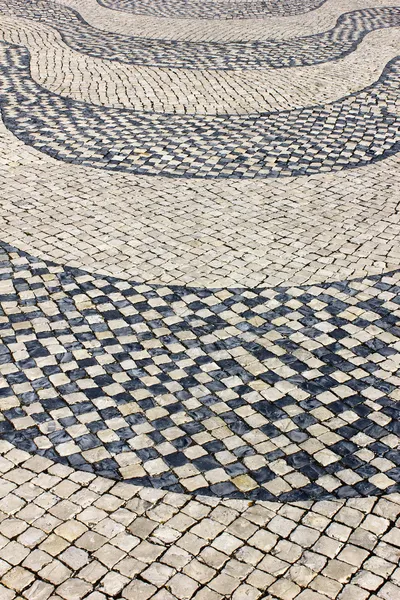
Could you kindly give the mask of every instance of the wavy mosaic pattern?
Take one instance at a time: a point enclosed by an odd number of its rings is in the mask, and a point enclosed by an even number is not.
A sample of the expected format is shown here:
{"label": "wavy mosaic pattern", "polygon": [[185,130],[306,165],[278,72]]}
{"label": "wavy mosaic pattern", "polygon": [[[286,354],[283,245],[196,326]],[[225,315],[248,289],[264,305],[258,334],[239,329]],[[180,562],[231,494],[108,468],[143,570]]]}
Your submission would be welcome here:
{"label": "wavy mosaic pattern", "polygon": [[[117,69],[115,63],[73,51],[64,44],[54,29],[29,20],[3,17],[0,29],[0,40],[26,47],[30,54],[30,69],[33,80],[46,89],[62,96],[96,105],[130,108],[139,111],[190,114],[253,114],[292,109],[307,105],[327,103],[360,90],[376,81],[387,63],[400,53],[400,37],[394,28],[372,32],[353,53],[341,60],[307,67],[278,70],[273,69],[250,71],[167,69],[119,64]],[[64,65],[62,71],[58,67],[59,63]]]}
{"label": "wavy mosaic pattern", "polygon": [[131,13],[114,11],[98,4],[97,0],[54,0],[55,4],[69,7],[74,9],[93,27],[105,33],[111,32],[123,35],[164,40],[202,42],[207,41],[224,42],[279,40],[284,40],[313,35],[332,29],[340,17],[345,13],[372,8],[391,7],[400,7],[400,0],[328,0],[318,9],[301,15],[260,19],[212,20],[162,18],[137,15]]}
{"label": "wavy mosaic pattern", "polygon": [[[27,50],[2,44],[3,54],[1,72],[3,84],[0,100],[4,123],[11,132],[24,142],[61,160],[90,166],[143,174],[194,177],[257,177],[307,175],[329,170],[340,170],[369,164],[398,152],[398,133],[400,121],[396,113],[397,92],[400,69],[398,59],[390,63],[376,84],[359,93],[327,105],[256,116],[226,116],[216,117],[137,113],[133,111],[92,106],[62,98],[43,89],[32,80],[29,69],[29,54]],[[155,146],[163,149],[163,155],[155,151]]]}
{"label": "wavy mosaic pattern", "polygon": [[339,18],[334,28],[319,34],[296,38],[284,42],[274,41],[239,43],[194,42],[159,40],[117,35],[97,30],[89,25],[72,9],[43,2],[30,6],[19,0],[1,0],[0,9],[5,14],[34,20],[57,29],[65,43],[74,50],[95,57],[130,64],[154,66],[162,68],[209,69],[226,70],[249,70],[270,68],[274,69],[314,65],[337,60],[353,52],[368,33],[380,29],[400,26],[400,7],[392,7],[373,8],[346,13]]}
{"label": "wavy mosaic pattern", "polygon": [[0,600],[323,600],[394,600],[400,597],[400,355],[399,48],[397,0],[337,0],[317,1],[161,0],[0,0]]}
{"label": "wavy mosaic pattern", "polygon": [[[147,177],[63,163],[25,145],[8,131],[1,122],[0,153],[10,169],[0,171],[2,239],[42,259],[53,259],[58,263],[141,283],[211,288],[303,285],[380,275],[398,268],[400,240],[399,203],[400,163],[399,154],[368,167],[309,177],[229,180]],[[20,182],[16,195],[15,179]]]}
{"label": "wavy mosaic pattern", "polygon": [[0,600],[267,600],[394,600],[400,597],[399,551],[400,479],[400,355],[399,48],[396,0],[328,0],[324,3],[273,1],[123,0],[0,1],[0,245]]}
{"label": "wavy mosaic pattern", "polygon": [[[399,100],[400,58],[391,59],[373,84],[328,103],[304,102],[299,108],[271,111],[260,105],[255,114],[176,114],[150,106],[148,111],[104,105],[99,92],[97,106],[90,95],[85,102],[55,93],[36,83],[31,73],[61,71],[73,92],[78,72],[85,78],[98,65],[97,85],[112,94],[111,81],[126,65],[191,71],[193,79],[185,94],[200,81],[200,71],[234,71],[281,72],[301,78],[301,71],[351,56],[367,33],[399,26],[398,7],[363,8],[341,15],[334,27],[322,33],[279,42],[229,43],[148,40],[93,29],[73,10],[51,3],[25,4],[16,0],[0,2],[1,11],[20,28],[3,26],[3,35],[19,44],[0,44],[0,110],[7,130],[24,144],[20,160],[33,165],[34,178],[18,189],[22,202],[13,199],[5,235],[12,242],[27,201],[38,230],[29,245],[40,255],[54,254],[54,263],[3,243],[0,270],[0,361],[1,437],[17,448],[70,467],[112,479],[173,492],[260,501],[295,502],[313,500],[375,497],[400,491],[399,418],[399,275],[396,248],[398,206],[381,204],[391,189],[382,173],[391,173],[399,147]],[[121,192],[132,193],[132,178],[168,197],[165,177],[179,177],[191,185],[185,193],[193,195],[192,178],[206,178],[212,195],[221,186],[265,178],[278,181],[276,187],[256,189],[255,195],[267,194],[273,221],[284,223],[280,210],[289,210],[290,182],[328,176],[318,187],[318,202],[336,199],[341,187],[334,172],[353,169],[355,184],[346,185],[349,213],[342,215],[343,198],[319,221],[325,226],[339,217],[354,237],[330,234],[329,243],[305,251],[307,227],[299,222],[281,237],[297,261],[293,273],[279,254],[276,236],[263,249],[257,240],[262,237],[253,214],[246,239],[250,249],[242,279],[234,270],[240,262],[235,241],[231,242],[234,279],[245,285],[211,287],[224,270],[218,257],[215,267],[197,251],[196,268],[210,278],[196,288],[179,284],[172,252],[137,250],[151,268],[145,284],[133,281],[129,274],[136,253],[124,260],[125,277],[81,270],[68,266],[68,245],[36,208],[41,157],[56,159],[61,169],[49,194],[62,218],[72,222],[63,203],[79,206],[71,189],[59,203],[60,193],[77,174],[80,187],[96,195],[90,173],[100,186],[106,171]],[[112,270],[115,266],[108,255],[122,257],[123,236],[136,214],[131,204],[123,214],[119,205],[101,214],[106,223],[117,212],[120,220],[99,233],[79,208],[73,224],[81,265],[92,252],[87,240],[103,239],[98,252]],[[248,17],[281,9],[288,18],[306,4],[252,5]],[[179,5],[150,3],[139,9],[158,18],[163,9],[185,19]],[[231,16],[244,5],[215,3],[209,17],[222,19],[221,6]],[[136,12],[134,2],[106,3],[111,10]],[[209,5],[186,4],[185,15],[197,18]],[[259,266],[267,255],[278,256],[269,274]],[[363,273],[362,277],[337,281],[336,273]],[[188,283],[188,272],[177,254],[182,281]],[[314,191],[313,182],[299,193],[299,202]],[[366,205],[368,210],[368,226],[357,226]],[[273,281],[286,268],[287,287]],[[80,57],[76,64],[64,58],[71,49]],[[145,215],[146,227],[155,229],[150,209]],[[145,227],[134,243],[151,237]],[[93,211],[102,200],[83,201]],[[196,250],[199,246],[196,230],[189,241]],[[169,244],[167,227],[163,224],[162,243]],[[32,24],[23,35],[23,18]],[[269,288],[250,284],[268,280]],[[177,226],[183,210],[177,203]],[[62,49],[52,54],[52,43]],[[163,212],[154,200],[154,211]],[[312,279],[321,268],[320,280]]]}
{"label": "wavy mosaic pattern", "polygon": [[[399,273],[310,287],[239,290],[214,290],[136,285],[38,261],[7,246],[3,248],[1,305],[6,318],[9,306],[15,307],[8,319],[2,317],[0,364],[8,366],[0,393],[3,404],[1,436],[21,449],[103,476],[174,491],[263,500],[299,501],[303,499],[366,496],[399,491],[398,362]],[[26,342],[15,343],[23,333]],[[48,321],[48,329],[39,325]]]}
{"label": "wavy mosaic pattern", "polygon": [[246,0],[242,2],[238,0],[207,0],[203,2],[196,0],[115,0],[97,0],[99,4],[113,10],[128,12],[135,14],[162,17],[187,18],[212,19],[261,18],[265,16],[287,16],[300,14],[314,10],[323,5],[326,0],[281,0],[277,2],[273,0]]}

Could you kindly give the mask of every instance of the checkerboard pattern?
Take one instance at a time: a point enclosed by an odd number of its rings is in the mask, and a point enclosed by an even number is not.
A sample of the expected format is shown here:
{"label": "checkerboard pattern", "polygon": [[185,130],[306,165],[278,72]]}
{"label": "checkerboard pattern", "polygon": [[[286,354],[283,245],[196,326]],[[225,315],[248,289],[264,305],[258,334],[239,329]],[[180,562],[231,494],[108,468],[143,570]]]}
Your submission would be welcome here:
{"label": "checkerboard pattern", "polygon": [[2,265],[1,374],[2,435],[20,448],[104,476],[177,491],[266,500],[290,500],[377,495],[398,490],[400,469],[398,406],[399,364],[400,273],[316,286],[244,290],[226,289],[215,290],[135,285],[109,277],[101,277],[43,262],[5,247]]}

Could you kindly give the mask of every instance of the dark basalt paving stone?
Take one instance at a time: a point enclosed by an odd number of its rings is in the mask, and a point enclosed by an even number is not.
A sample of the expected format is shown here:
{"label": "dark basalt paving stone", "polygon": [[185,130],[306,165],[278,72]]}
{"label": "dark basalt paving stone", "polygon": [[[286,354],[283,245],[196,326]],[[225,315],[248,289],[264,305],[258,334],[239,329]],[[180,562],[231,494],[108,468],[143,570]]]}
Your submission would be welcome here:
{"label": "dark basalt paving stone", "polygon": [[400,76],[400,59],[396,58],[389,63],[377,82],[361,91],[329,104],[257,115],[235,116],[213,116],[141,113],[133,110],[95,106],[61,97],[46,90],[32,80],[29,68],[29,51],[20,47],[1,44],[0,76],[2,85],[0,92],[0,106],[4,123],[13,134],[25,143],[59,160],[71,163],[138,174],[211,178],[247,178],[310,175],[321,172],[342,170],[367,165],[398,152],[400,119],[396,114]]}
{"label": "dark basalt paving stone", "polygon": [[98,30],[87,24],[76,11],[64,6],[51,5],[47,2],[36,2],[28,5],[20,0],[0,0],[0,11],[5,14],[34,20],[57,29],[65,43],[75,51],[99,58],[131,64],[171,68],[232,70],[294,67],[312,65],[337,60],[352,52],[369,32],[383,28],[400,26],[400,7],[387,7],[358,10],[341,15],[333,29],[318,34],[280,41],[269,40],[260,42],[229,42],[225,43],[174,41],[125,36]]}
{"label": "dark basalt paving stone", "polygon": [[278,0],[246,0],[242,1],[238,0],[223,1],[213,0],[126,0],[96,0],[99,4],[113,10],[143,15],[173,18],[225,19],[242,18],[262,18],[266,16],[289,16],[301,14],[314,10],[323,5],[327,0]]}
{"label": "dark basalt paving stone", "polygon": [[[399,385],[400,317],[398,273],[312,286],[241,289],[206,289],[138,284],[41,261],[4,244],[0,258],[0,283],[5,291],[0,297],[0,362],[1,436],[22,450],[110,478],[171,490],[241,498],[286,501],[378,495],[399,491]],[[367,325],[356,325],[360,313]],[[311,316],[315,321],[311,328],[306,323]],[[371,373],[368,364],[379,367]]]}

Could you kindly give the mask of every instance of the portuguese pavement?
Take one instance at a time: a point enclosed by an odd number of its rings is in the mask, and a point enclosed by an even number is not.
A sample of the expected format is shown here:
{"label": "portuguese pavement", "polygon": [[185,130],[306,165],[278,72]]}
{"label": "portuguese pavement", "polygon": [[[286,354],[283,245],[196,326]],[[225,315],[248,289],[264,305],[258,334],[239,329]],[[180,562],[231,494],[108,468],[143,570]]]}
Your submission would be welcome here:
{"label": "portuguese pavement", "polygon": [[0,600],[400,600],[400,253],[400,0],[0,0]]}

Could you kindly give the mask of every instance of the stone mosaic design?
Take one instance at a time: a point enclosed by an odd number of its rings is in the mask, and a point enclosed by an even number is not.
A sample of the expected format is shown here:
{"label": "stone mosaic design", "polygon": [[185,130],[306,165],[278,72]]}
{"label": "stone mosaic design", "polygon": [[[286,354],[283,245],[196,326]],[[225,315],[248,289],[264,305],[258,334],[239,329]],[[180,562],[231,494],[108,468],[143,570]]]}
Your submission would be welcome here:
{"label": "stone mosaic design", "polygon": [[399,60],[395,59],[389,63],[378,82],[361,92],[325,106],[310,107],[253,117],[228,116],[210,117],[136,113],[135,111],[98,107],[72,101],[46,91],[33,81],[30,75],[28,51],[2,43],[2,55],[0,73],[3,84],[0,97],[0,106],[4,122],[11,132],[26,143],[62,160],[78,164],[142,174],[193,177],[267,177],[309,175],[323,171],[339,170],[367,165],[396,153],[399,149],[398,136],[400,120],[396,113],[398,100]]}
{"label": "stone mosaic design", "polygon": [[208,41],[221,42],[285,40],[319,34],[335,27],[337,20],[346,13],[373,8],[400,6],[400,0],[328,0],[318,8],[310,12],[292,16],[284,16],[265,19],[206,19],[186,18],[183,24],[182,19],[162,18],[117,11],[104,7],[95,0],[54,0],[55,5],[67,6],[76,10],[87,23],[105,33],[112,32],[117,34],[144,38],[194,41],[201,42]]}
{"label": "stone mosaic design", "polygon": [[[257,499],[294,501],[312,498],[375,495],[398,490],[400,456],[398,411],[399,359],[398,346],[399,274],[309,288],[234,290],[207,290],[173,287],[136,286],[110,278],[98,278],[77,270],[64,269],[12,252],[1,264],[6,291],[1,297],[4,318],[2,364],[6,366],[5,384],[0,393],[4,401],[2,436],[21,448],[108,477],[179,491]],[[47,316],[49,327],[42,331],[40,324]]]}
{"label": "stone mosaic design", "polygon": [[[400,224],[398,220],[400,173],[398,154],[373,166],[313,177],[283,178],[252,181],[149,178],[63,163],[24,145],[3,127],[0,131],[0,151],[10,168],[1,170],[0,186],[4,200],[1,205],[2,236],[5,241],[41,258],[51,258],[62,264],[142,283],[199,287],[238,287],[245,288],[302,285],[379,275],[399,268]],[[17,193],[14,186],[16,178],[19,183]]]}
{"label": "stone mosaic design", "polygon": [[[356,50],[340,60],[299,68],[255,70],[203,70],[162,68],[119,63],[116,70],[113,62],[74,51],[65,45],[55,29],[34,21],[3,16],[0,31],[0,40],[29,49],[31,75],[36,82],[47,90],[71,99],[97,105],[127,108],[145,112],[212,115],[235,114],[254,115],[332,102],[368,87],[377,80],[388,62],[400,53],[400,38],[397,28],[380,29],[369,34]],[[59,63],[64,63],[64,71],[57,69]],[[329,81],[329,86],[321,85]]]}
{"label": "stone mosaic design", "polygon": [[[97,37],[75,51],[60,35],[78,15],[51,2],[1,2],[0,125],[0,306],[0,600],[397,600],[400,593],[400,450],[400,295],[398,127],[398,64],[395,22],[398,3],[338,0],[317,5],[283,2],[144,3],[118,2],[64,0],[95,28]],[[163,67],[164,53],[154,65],[124,63],[133,30],[143,38],[143,48],[162,48],[160,37],[204,49],[212,63],[212,42],[233,68]],[[237,70],[227,42],[265,41],[267,23],[274,62]],[[262,78],[274,100],[254,99],[243,109],[247,94]],[[329,49],[312,58],[309,45],[331,35]],[[288,68],[283,64],[295,46],[301,61]],[[104,37],[104,55],[91,55],[91,44],[99,48]],[[152,70],[158,86],[145,83]],[[108,56],[113,43],[120,56]],[[54,15],[62,15],[63,25],[56,25]],[[278,86],[286,75],[291,85]]]}
{"label": "stone mosaic design", "polygon": [[246,70],[263,69],[267,67],[276,69],[312,65],[337,60],[354,51],[367,34],[378,29],[396,27],[400,26],[400,7],[374,8],[350,12],[342,15],[332,29],[314,35],[301,37],[286,41],[240,42],[192,42],[149,39],[103,32],[92,27],[84,21],[77,12],[67,7],[40,2],[29,5],[20,0],[1,0],[0,11],[5,14],[31,19],[55,28],[60,34],[63,40],[70,48],[94,57],[131,64],[190,69]]}
{"label": "stone mosaic design", "polygon": [[266,16],[283,16],[296,15],[314,10],[323,5],[326,0],[281,0],[277,2],[273,0],[246,0],[242,1],[236,0],[207,0],[203,2],[196,0],[185,1],[181,0],[147,0],[143,1],[131,0],[97,0],[99,4],[110,9],[142,15],[149,15],[162,17],[211,19],[262,18]]}

